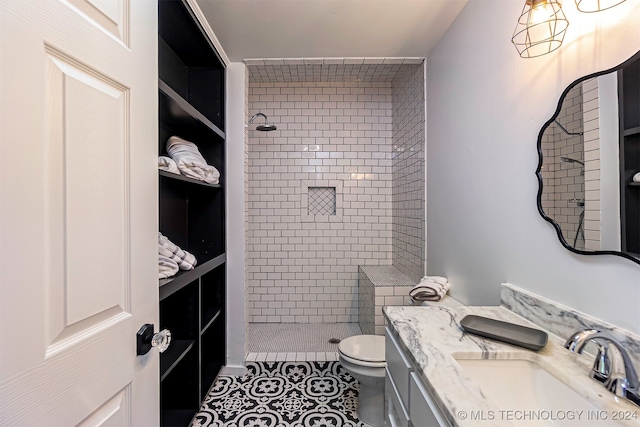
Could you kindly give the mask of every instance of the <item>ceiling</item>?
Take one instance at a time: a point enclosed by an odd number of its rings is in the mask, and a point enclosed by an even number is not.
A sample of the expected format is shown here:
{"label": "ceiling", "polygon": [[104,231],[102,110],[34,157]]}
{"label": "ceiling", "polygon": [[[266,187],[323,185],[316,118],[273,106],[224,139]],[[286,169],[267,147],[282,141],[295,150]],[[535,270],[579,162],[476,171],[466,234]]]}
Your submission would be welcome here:
{"label": "ceiling", "polygon": [[468,0],[196,0],[230,60],[234,62],[255,58],[338,58],[361,57],[426,57],[452,23]]}

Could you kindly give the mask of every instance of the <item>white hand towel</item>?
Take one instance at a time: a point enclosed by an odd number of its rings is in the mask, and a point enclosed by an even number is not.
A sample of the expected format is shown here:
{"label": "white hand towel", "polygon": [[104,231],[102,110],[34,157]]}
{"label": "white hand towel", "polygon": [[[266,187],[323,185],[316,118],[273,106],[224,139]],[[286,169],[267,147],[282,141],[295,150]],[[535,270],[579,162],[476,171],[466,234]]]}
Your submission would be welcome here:
{"label": "white hand towel", "polygon": [[180,172],[176,163],[172,158],[165,156],[159,156],[158,159],[158,166],[160,170],[162,170],[179,175],[181,173]]}
{"label": "white hand towel", "polygon": [[160,233],[158,233],[158,237],[159,251],[166,249],[166,252],[162,251],[161,253],[166,255],[175,262],[176,262],[180,269],[185,270],[190,270],[194,268],[197,262],[195,257],[190,253],[183,250]]}
{"label": "white hand towel", "polygon": [[448,283],[448,279],[446,277],[438,276],[425,276],[421,279],[421,283],[423,281],[431,281],[435,282],[444,286],[444,285]]}
{"label": "white hand towel", "polygon": [[173,254],[169,250],[159,246],[158,262],[159,266],[159,279],[162,279],[174,276],[178,272],[179,268],[178,264],[171,258]]}
{"label": "white hand towel", "polygon": [[636,173],[633,177],[633,181],[636,182],[640,182],[640,172]]}
{"label": "white hand towel", "polygon": [[447,279],[440,276],[425,276],[418,284],[413,287],[409,294],[413,301],[437,301],[442,299],[447,293],[450,287]]}
{"label": "white hand towel", "polygon": [[167,142],[167,152],[176,163],[178,168],[183,175],[196,179],[204,181],[210,184],[219,184],[220,173],[215,167],[208,165],[206,161],[199,151],[196,145],[190,142],[176,136],[171,136]]}

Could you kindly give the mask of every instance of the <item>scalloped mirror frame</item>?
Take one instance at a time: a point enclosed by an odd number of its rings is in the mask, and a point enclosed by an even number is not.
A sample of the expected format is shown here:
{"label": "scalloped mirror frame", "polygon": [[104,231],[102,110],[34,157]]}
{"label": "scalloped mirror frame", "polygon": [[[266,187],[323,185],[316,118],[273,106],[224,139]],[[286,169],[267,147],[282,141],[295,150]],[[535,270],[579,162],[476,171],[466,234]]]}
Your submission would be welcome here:
{"label": "scalloped mirror frame", "polygon": [[582,255],[614,255],[622,257],[640,265],[640,258],[624,252],[608,250],[591,251],[587,251],[576,249],[567,243],[558,224],[544,212],[542,205],[543,182],[542,175],[543,160],[542,141],[544,133],[549,126],[555,121],[561,111],[564,100],[570,90],[583,81],[619,70],[629,64],[640,59],[640,50],[638,52],[622,63],[616,66],[606,70],[594,73],[581,77],[573,82],[564,90],[559,99],[556,110],[552,116],[542,127],[539,133],[537,143],[538,154],[539,160],[536,172],[538,182],[537,205],[538,211],[544,220],[552,224],[562,245],[571,252]]}

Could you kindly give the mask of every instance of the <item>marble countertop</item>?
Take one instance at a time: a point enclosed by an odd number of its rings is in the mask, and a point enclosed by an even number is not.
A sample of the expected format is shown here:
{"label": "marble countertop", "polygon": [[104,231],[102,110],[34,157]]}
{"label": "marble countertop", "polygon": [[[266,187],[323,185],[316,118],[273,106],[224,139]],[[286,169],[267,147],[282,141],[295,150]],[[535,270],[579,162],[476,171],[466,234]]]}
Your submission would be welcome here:
{"label": "marble countertop", "polygon": [[[640,408],[628,402],[616,402],[617,398],[600,384],[588,377],[594,356],[574,354],[563,348],[564,341],[550,334],[548,344],[538,352],[465,333],[459,323],[464,316],[472,314],[542,329],[501,306],[430,307],[390,306],[384,308],[384,314],[399,343],[403,347],[427,389],[431,392],[447,421],[453,426],[459,427],[478,426],[487,427],[494,426],[499,427],[533,425],[519,421],[510,413],[499,407],[486,395],[485,391],[466,374],[455,359],[520,359],[538,363],[553,375],[581,394],[604,411],[608,417],[608,421],[586,420],[587,414],[582,414],[580,420],[567,424],[580,427],[623,426],[640,426]],[[613,412],[621,410],[637,414],[637,419],[617,424],[610,421]],[[568,412],[577,408],[561,408]]]}

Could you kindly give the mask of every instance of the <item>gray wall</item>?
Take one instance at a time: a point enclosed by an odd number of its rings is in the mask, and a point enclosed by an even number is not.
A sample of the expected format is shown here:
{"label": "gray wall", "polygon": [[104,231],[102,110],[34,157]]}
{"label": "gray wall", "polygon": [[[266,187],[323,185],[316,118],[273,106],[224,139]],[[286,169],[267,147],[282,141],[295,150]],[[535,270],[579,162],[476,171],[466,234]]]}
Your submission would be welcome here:
{"label": "gray wall", "polygon": [[538,58],[521,60],[510,40],[523,3],[480,0],[468,4],[427,60],[427,274],[448,276],[452,285],[451,294],[466,304],[499,304],[499,282],[509,282],[640,334],[640,266],[622,258],[611,256],[582,256],[573,254],[561,246],[551,225],[542,219],[536,208],[537,181],[535,173],[538,159],[535,143],[541,127],[553,114],[562,91],[576,78],[620,64],[640,49],[640,2],[625,2],[608,11],[595,14],[583,14],[577,11],[573,2],[562,3],[570,25],[564,44],[559,50]]}
{"label": "gray wall", "polygon": [[[250,83],[249,114],[264,112],[278,127],[277,131],[267,133],[251,130],[249,141],[249,226],[248,285],[250,322],[312,323],[357,322],[358,278],[358,265],[391,265],[391,82],[288,82],[288,83]],[[321,187],[336,187],[338,210],[335,215],[314,218],[308,211],[306,182]]]}

